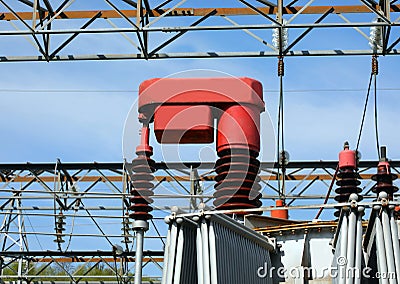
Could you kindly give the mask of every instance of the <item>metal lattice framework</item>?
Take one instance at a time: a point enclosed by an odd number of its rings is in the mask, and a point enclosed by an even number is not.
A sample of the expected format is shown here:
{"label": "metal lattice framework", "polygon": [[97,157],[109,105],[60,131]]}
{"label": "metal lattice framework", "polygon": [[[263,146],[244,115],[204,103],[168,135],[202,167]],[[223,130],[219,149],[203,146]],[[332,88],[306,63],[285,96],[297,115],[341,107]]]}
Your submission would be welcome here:
{"label": "metal lattice framework", "polygon": [[[233,0],[219,1],[217,7],[215,1],[173,0],[162,1],[102,0],[89,1],[79,0],[24,0],[16,1],[0,0],[0,36],[10,44],[20,46],[12,52],[8,49],[0,51],[2,62],[17,61],[103,60],[116,59],[147,59],[184,58],[308,56],[370,55],[374,53],[380,55],[398,54],[396,47],[400,41],[400,6],[394,1],[387,0],[333,1],[298,0],[273,2],[264,0]],[[372,27],[380,37],[370,36],[370,31]]]}
{"label": "metal lattice framework", "polygon": [[[63,281],[84,281],[107,280],[127,282],[133,279],[132,266],[135,260],[135,251],[133,247],[134,236],[126,213],[129,205],[129,189],[130,163],[63,163],[59,162],[51,164],[0,164],[0,219],[1,271],[3,280],[45,280],[50,277]],[[163,219],[176,206],[185,212],[197,211],[200,203],[210,207],[212,203],[213,177],[213,163],[168,163],[157,163],[155,194],[155,217],[146,236],[144,255],[144,275],[156,281],[160,279],[163,262],[163,251],[166,229]],[[263,200],[264,206],[271,206],[274,199],[284,198],[292,210],[291,217],[297,219],[311,219],[315,214],[321,201],[326,195],[337,165],[336,161],[328,162],[291,162],[286,166],[285,187],[284,192],[278,190],[278,178],[282,182],[282,176],[277,173],[278,165],[263,163],[261,172]],[[371,189],[375,183],[370,179],[372,174],[376,172],[376,162],[363,161],[359,164],[364,198],[374,198]],[[89,272],[99,266],[107,267],[113,274],[105,276],[93,276]],[[40,273],[48,267],[56,267],[59,273],[55,275],[44,275]],[[400,161],[391,162],[394,172],[400,173]],[[325,211],[323,217],[327,219],[334,219],[332,209]],[[335,203],[333,194],[329,198],[331,203]],[[300,209],[308,208],[307,213]]]}

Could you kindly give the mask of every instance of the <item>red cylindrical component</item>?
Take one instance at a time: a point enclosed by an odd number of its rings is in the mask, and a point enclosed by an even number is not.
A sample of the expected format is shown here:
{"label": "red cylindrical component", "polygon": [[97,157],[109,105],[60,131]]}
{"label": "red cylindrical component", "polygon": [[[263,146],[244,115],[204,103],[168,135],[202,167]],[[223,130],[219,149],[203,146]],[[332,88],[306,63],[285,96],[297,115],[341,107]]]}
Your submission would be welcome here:
{"label": "red cylindrical component", "polygon": [[218,210],[253,208],[258,208],[262,206],[259,181],[260,180],[258,176],[260,164],[257,158],[260,150],[260,108],[254,105],[242,104],[231,105],[224,109],[218,120],[217,144],[216,145],[219,158],[216,164],[216,171],[217,175],[215,179],[217,182],[215,186],[216,191],[214,194],[215,199],[214,204]]}
{"label": "red cylindrical component", "polygon": [[356,155],[356,151],[345,148],[344,150],[339,153],[339,168],[343,168],[342,169],[346,167],[355,169],[357,167],[356,163],[357,165],[356,159],[357,161]]}
{"label": "red cylindrical component", "polygon": [[[340,203],[348,202],[351,194],[357,194],[358,196],[358,201],[362,201],[362,197],[358,194],[363,190],[357,186],[361,183],[358,179],[359,175],[357,172],[357,160],[356,151],[350,150],[347,141],[344,146],[344,150],[339,153],[339,168],[337,176],[339,178],[335,185],[340,186],[334,191],[338,194],[335,196],[335,200]],[[340,206],[338,210],[333,214],[338,218],[340,214]]]}
{"label": "red cylindrical component", "polygon": [[260,111],[256,106],[248,105],[233,105],[224,110],[224,111],[221,115],[218,122],[217,149],[217,153],[227,149],[246,149],[254,151],[258,153],[260,150],[260,135],[259,131],[260,125]]}
{"label": "red cylindrical component", "polygon": [[129,214],[130,217],[136,220],[148,220],[153,217],[150,213],[153,209],[150,204],[154,201],[151,197],[154,191],[150,190],[154,187],[152,181],[154,177],[152,173],[155,172],[155,161],[150,158],[153,153],[152,148],[149,144],[149,127],[143,126],[141,134],[141,144],[136,149],[137,157],[133,161],[133,165],[132,170],[134,173],[131,178],[131,195],[130,199],[131,205],[128,209],[134,212]]}
{"label": "red cylindrical component", "polygon": [[393,193],[398,191],[397,187],[393,185],[393,180],[397,179],[397,175],[391,173],[390,166],[389,162],[387,160],[379,162],[377,170],[377,174],[376,174],[372,176],[372,180],[377,181],[377,182],[373,189],[372,190],[373,192],[378,194],[378,196],[380,192],[384,191],[388,194],[389,200],[393,200]]}
{"label": "red cylindrical component", "polygon": [[[271,217],[283,219],[288,219],[288,210],[286,209],[280,209],[278,210],[271,210]],[[276,201],[276,207],[285,207],[285,205],[284,200],[280,199],[279,199],[277,200]]]}

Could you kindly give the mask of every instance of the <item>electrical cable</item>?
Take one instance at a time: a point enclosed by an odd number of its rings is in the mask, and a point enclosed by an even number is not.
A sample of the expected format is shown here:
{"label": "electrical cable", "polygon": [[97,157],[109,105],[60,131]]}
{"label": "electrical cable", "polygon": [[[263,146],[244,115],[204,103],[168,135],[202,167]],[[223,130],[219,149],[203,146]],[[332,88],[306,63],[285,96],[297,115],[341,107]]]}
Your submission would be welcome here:
{"label": "electrical cable", "polygon": [[378,114],[377,95],[377,91],[376,74],[374,74],[374,115],[375,133],[376,145],[378,157],[379,160],[380,156],[380,145],[379,141],[378,124]]}
{"label": "electrical cable", "polygon": [[70,235],[67,246],[65,250],[66,251],[68,251],[69,248],[71,243],[72,237],[74,231],[75,223],[75,219],[77,211],[78,210],[75,210],[74,215],[72,219],[71,230]]}
{"label": "electrical cable", "polygon": [[363,112],[362,119],[358,136],[356,148],[356,152],[358,152],[360,142],[361,138],[362,131],[364,126],[365,119],[368,103],[370,92],[372,81],[373,75],[372,71],[370,77],[369,82],[368,89],[365,101],[364,108]]}
{"label": "electrical cable", "polygon": [[[277,178],[278,182],[278,189],[280,198],[284,197],[285,193],[284,194],[285,186],[285,155],[284,132],[284,111],[283,84],[284,68],[284,64],[283,57],[279,57],[278,66],[278,75],[280,80],[279,95],[278,118],[277,126],[278,130],[277,137],[277,160],[280,165],[281,163],[281,169],[283,177],[281,185],[280,176],[280,172],[278,168]],[[282,152],[282,157],[280,156]]]}
{"label": "electrical cable", "polygon": [[[335,181],[337,176],[337,174],[339,170],[339,163],[336,168],[335,172],[332,178],[332,180],[327,193],[323,203],[323,205],[327,204],[328,201]],[[317,214],[314,219],[318,219],[322,212],[324,208],[325,207],[320,207],[320,208]]]}

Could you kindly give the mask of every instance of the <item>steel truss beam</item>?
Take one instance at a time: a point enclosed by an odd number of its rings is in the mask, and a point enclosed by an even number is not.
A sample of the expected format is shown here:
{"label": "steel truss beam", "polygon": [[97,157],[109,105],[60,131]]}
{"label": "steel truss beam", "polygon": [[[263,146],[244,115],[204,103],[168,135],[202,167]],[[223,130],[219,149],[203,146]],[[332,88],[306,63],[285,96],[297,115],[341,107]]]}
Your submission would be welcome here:
{"label": "steel truss beam", "polygon": [[[134,236],[128,216],[130,163],[57,163],[0,164],[0,221],[3,220],[0,229],[0,266],[3,271],[3,279],[17,280],[16,275],[21,279],[40,281],[48,279],[37,270],[60,269],[64,281],[90,280],[89,272],[101,265],[117,273],[115,277],[108,275],[106,280],[131,279],[135,253],[133,249]],[[198,209],[200,202],[207,207],[212,205],[213,177],[214,163],[186,162],[188,163],[157,163],[156,181],[154,192],[154,215],[149,232],[145,237],[145,254],[144,261],[145,269],[150,268],[152,279],[159,279],[163,262],[162,252],[165,241],[166,224],[162,221],[174,205],[188,212]],[[337,161],[300,161],[288,163],[285,169],[286,190],[283,197],[278,189],[277,170],[281,165],[262,162],[260,173],[264,206],[272,205],[275,199],[284,198],[294,209],[312,203],[320,203],[325,196],[337,165]],[[359,167],[362,180],[363,196],[367,200],[375,197],[370,190],[374,184],[370,179],[376,169],[377,161],[361,161]],[[71,261],[79,265],[85,265],[86,269],[72,274],[65,265]],[[400,173],[400,161],[392,161],[393,172]],[[123,250],[122,254],[116,255],[114,250],[115,244],[120,244]],[[17,262],[19,270],[14,273],[8,268],[14,267]],[[309,206],[311,214],[315,215],[315,206]],[[326,208],[326,213],[330,214],[333,210]],[[334,202],[331,195],[328,202]],[[61,229],[57,229],[61,221]],[[97,279],[104,280],[100,275]]]}
{"label": "steel truss beam", "polygon": [[[241,57],[313,56],[373,55],[398,55],[396,47],[399,43],[400,5],[381,1],[379,5],[369,1],[351,1],[346,5],[332,5],[331,1],[319,6],[313,4],[313,0],[295,7],[290,3],[283,6],[267,1],[255,1],[231,0],[229,7],[213,7],[215,2],[207,0],[204,4],[209,4],[209,8],[199,7],[197,2],[192,0],[171,0],[163,2],[143,0],[138,2],[117,0],[91,1],[92,10],[79,10],[80,0],[66,0],[58,7],[54,1],[20,1],[18,6],[14,1],[0,0],[0,37],[10,40],[20,37],[27,39],[36,49],[24,48],[26,55],[18,55],[9,50],[0,50],[0,62],[31,61],[111,60],[141,59],[208,58]],[[345,39],[332,39],[332,49],[320,49],[317,42],[329,43],[331,39],[315,32],[320,29],[328,29],[349,35],[361,33],[365,37],[371,27],[379,27],[382,31],[382,43],[377,51],[370,50],[368,40],[353,41],[351,47]],[[140,53],[127,53],[110,45],[107,52],[96,50],[97,45],[92,43],[94,39],[106,42],[119,34]],[[265,35],[275,29],[287,29],[295,38],[289,38],[288,47],[275,47],[270,44],[271,38]],[[198,39],[202,41],[202,46],[210,46],[207,50],[186,49],[180,42],[194,41],[199,31],[207,31],[211,40]],[[228,39],[236,39],[238,35],[250,36],[244,51],[234,51]],[[80,43],[90,39],[91,44],[86,46],[87,50],[82,50]],[[229,25],[220,25],[222,16],[228,21]],[[283,33],[279,32],[279,42],[283,42]],[[308,47],[299,49],[299,42]],[[92,34],[102,34],[95,38]],[[342,48],[337,46],[342,42]],[[228,17],[235,17],[234,21]],[[72,49],[66,51],[67,46]]]}

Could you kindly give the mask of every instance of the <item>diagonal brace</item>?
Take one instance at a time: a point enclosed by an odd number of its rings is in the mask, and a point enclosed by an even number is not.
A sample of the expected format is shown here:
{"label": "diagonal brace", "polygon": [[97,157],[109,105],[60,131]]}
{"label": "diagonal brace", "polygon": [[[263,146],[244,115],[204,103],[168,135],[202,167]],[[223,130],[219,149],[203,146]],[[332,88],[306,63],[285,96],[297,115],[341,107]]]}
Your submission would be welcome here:
{"label": "diagonal brace", "polygon": [[[55,55],[59,52],[66,46],[74,39],[79,35],[78,31],[77,33],[75,33],[71,36],[63,43],[50,55],[50,59],[54,58]],[[85,29],[86,28],[91,24],[98,18],[102,15],[102,12],[99,12],[86,23],[81,27],[81,29]]]}
{"label": "diagonal brace", "polygon": [[[313,27],[309,27],[287,47],[283,52],[283,54],[285,54],[300,41],[313,29]],[[315,24],[317,24],[324,20],[326,17],[334,11],[334,9],[332,6],[330,9],[325,12],[322,16],[315,21]]]}
{"label": "diagonal brace", "polygon": [[[149,57],[151,57],[155,54],[160,50],[186,33],[189,30],[185,30],[180,32],[168,40],[163,43],[159,46],[149,53]],[[190,25],[190,27],[196,26],[211,16],[215,15],[217,12],[218,11],[214,9],[209,13],[193,23],[193,24]]]}

